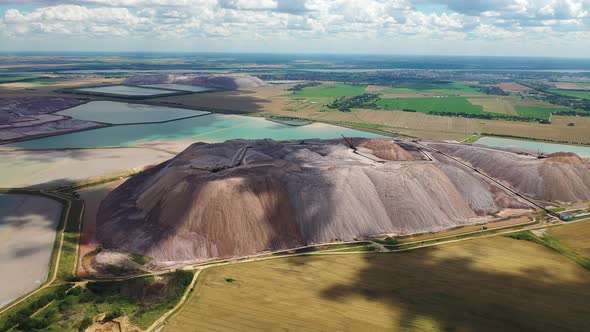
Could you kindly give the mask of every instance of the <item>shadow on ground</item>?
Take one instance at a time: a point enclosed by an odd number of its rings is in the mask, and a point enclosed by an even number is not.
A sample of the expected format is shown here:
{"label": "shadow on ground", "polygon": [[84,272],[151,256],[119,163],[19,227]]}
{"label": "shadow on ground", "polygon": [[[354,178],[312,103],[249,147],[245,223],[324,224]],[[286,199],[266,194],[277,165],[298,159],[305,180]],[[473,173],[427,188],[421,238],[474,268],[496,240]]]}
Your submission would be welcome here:
{"label": "shadow on ground", "polygon": [[[384,303],[397,313],[401,313],[401,319],[393,324],[392,330],[425,330],[424,319],[435,322],[434,330],[454,331],[590,331],[590,307],[586,304],[590,294],[590,273],[580,268],[567,282],[557,276],[563,271],[550,271],[541,264],[537,264],[513,274],[474,266],[475,259],[467,257],[440,257],[436,252],[441,249],[431,248],[401,254],[368,254],[363,257],[367,265],[359,271],[353,283],[334,286],[324,290],[322,296],[333,301],[341,301],[350,296],[361,296],[370,301]],[[548,250],[540,246],[538,250]]]}

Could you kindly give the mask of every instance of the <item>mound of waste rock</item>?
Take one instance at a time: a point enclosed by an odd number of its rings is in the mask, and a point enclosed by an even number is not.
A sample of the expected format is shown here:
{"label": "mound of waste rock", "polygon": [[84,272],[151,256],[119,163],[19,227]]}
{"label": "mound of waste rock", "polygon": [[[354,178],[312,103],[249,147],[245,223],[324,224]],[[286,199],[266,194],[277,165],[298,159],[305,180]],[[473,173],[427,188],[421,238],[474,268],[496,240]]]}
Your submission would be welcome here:
{"label": "mound of waste rock", "polygon": [[163,84],[175,84],[216,88],[229,90],[248,89],[260,87],[265,85],[265,82],[256,77],[247,75],[207,75],[185,74],[151,74],[149,75],[134,75],[128,78],[123,84],[136,85]]}
{"label": "mound of waste rock", "polygon": [[30,96],[27,97],[0,98],[0,124],[17,121],[21,118],[26,117],[33,117],[36,115],[54,112],[81,104],[84,101],[74,98],[47,96]]}
{"label": "mound of waste rock", "polygon": [[476,222],[478,216],[508,208],[523,207],[523,203],[479,179],[466,177],[467,170],[452,170],[453,165],[419,158],[419,152],[414,156],[399,145],[387,140],[354,139],[355,150],[342,140],[277,141],[267,140],[234,140],[216,144],[196,143],[172,159],[131,178],[107,196],[101,204],[97,218],[97,237],[103,246],[153,257],[158,261],[192,261],[249,255],[268,250],[286,249],[309,244],[361,238],[379,234],[404,234],[433,231]]}
{"label": "mound of waste rock", "polygon": [[440,143],[429,143],[429,145],[441,151],[465,161],[489,175],[503,181],[520,192],[541,200],[550,201],[585,201],[590,200],[590,160],[581,158],[575,154],[562,152],[549,155],[545,158],[539,159],[534,156],[524,155],[496,149],[458,144]]}

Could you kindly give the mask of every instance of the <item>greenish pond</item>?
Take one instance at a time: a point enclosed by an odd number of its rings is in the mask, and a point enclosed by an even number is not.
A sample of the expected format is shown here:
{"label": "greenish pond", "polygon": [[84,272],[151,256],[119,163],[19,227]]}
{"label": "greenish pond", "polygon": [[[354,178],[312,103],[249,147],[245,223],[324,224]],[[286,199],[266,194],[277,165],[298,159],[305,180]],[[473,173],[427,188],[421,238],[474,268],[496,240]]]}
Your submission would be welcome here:
{"label": "greenish pond", "polygon": [[159,141],[189,139],[196,141],[213,141],[217,142],[232,139],[259,139],[268,138],[276,140],[322,138],[320,139],[339,138],[343,135],[350,137],[383,137],[379,135],[341,127],[318,123],[297,127],[280,124],[260,118],[256,118],[234,115],[211,114],[198,117],[163,123],[114,126],[25,141],[12,144],[6,147],[35,149],[70,148],[82,148],[108,146],[124,146],[153,141]]}
{"label": "greenish pond", "polygon": [[159,122],[183,118],[200,115],[209,114],[210,112],[168,107],[157,106],[106,101],[93,101],[88,103],[58,112],[57,114],[70,116],[76,119],[114,124],[131,123]]}
{"label": "greenish pond", "polygon": [[504,138],[490,137],[482,137],[474,143],[494,147],[511,148],[523,148],[535,151],[539,151],[547,154],[557,152],[572,152],[581,157],[590,157],[590,146],[583,146],[563,144],[549,143],[534,141]]}

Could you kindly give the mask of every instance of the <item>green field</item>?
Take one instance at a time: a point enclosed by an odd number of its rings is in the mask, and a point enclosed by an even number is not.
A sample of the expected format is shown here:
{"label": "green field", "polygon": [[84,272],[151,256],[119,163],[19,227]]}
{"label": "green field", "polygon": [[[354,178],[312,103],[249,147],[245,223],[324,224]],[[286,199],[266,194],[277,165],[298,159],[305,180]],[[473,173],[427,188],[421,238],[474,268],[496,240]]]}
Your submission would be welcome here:
{"label": "green field", "polygon": [[401,110],[406,109],[413,110],[424,113],[440,112],[459,113],[484,114],[495,114],[488,112],[484,112],[482,106],[471,104],[466,98],[460,97],[444,97],[438,98],[435,97],[431,98],[384,98],[377,101],[377,105],[385,109],[390,109]]}
{"label": "green field", "polygon": [[404,83],[398,84],[394,87],[383,90],[382,93],[388,93],[392,94],[399,93],[427,93],[434,94],[457,95],[482,95],[483,93],[471,87],[471,86],[475,84],[460,82],[439,83],[417,82],[413,82],[409,83]]}
{"label": "green field", "polygon": [[0,76],[0,83],[6,83],[23,81],[36,79],[40,77],[41,76]]}
{"label": "green field", "polygon": [[293,97],[299,97],[318,98],[326,97],[330,98],[343,97],[349,97],[366,93],[366,85],[359,85],[337,84],[322,84],[318,86],[309,87],[297,92],[290,95]]}
{"label": "green field", "polygon": [[590,91],[574,90],[573,90],[572,90],[550,89],[549,92],[562,95],[578,98],[585,99],[590,99]]}
{"label": "green field", "polygon": [[536,106],[516,106],[516,110],[518,115],[522,117],[542,119],[549,119],[551,113],[562,111],[566,111],[569,109],[561,108],[548,107]]}
{"label": "green field", "polygon": [[195,289],[181,309],[171,318],[164,331],[270,330],[319,331],[588,331],[590,327],[590,308],[587,304],[590,293],[589,272],[552,250],[530,242],[500,237],[473,240],[397,254],[350,254],[292,257],[209,268],[202,272]]}
{"label": "green field", "polygon": [[30,83],[34,85],[45,86],[58,84],[57,82],[53,81],[32,81],[28,83]]}

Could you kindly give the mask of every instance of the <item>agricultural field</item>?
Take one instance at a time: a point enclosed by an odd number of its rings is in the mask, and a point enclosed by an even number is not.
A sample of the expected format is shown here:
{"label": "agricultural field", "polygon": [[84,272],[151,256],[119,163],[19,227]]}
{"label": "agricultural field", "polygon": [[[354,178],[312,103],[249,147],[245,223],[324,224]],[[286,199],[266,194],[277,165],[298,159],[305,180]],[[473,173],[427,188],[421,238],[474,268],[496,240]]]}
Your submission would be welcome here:
{"label": "agricultural field", "polygon": [[405,82],[407,83],[396,84],[396,87],[386,88],[380,91],[385,94],[417,94],[422,93],[431,94],[452,95],[456,96],[461,95],[480,95],[484,94],[471,86],[477,85],[477,83],[457,82],[438,82],[434,83],[426,82]]}
{"label": "agricultural field", "polygon": [[558,89],[573,90],[590,90],[590,82],[558,82],[554,84]]}
{"label": "agricultural field", "polygon": [[377,105],[385,109],[389,109],[402,110],[406,109],[424,113],[442,112],[455,113],[486,114],[483,110],[483,107],[479,105],[474,105],[465,98],[459,97],[435,97],[433,98],[384,98],[378,101],[377,100]]}
{"label": "agricultural field", "polygon": [[558,227],[551,228],[548,233],[551,236],[555,237],[561,242],[575,251],[580,256],[590,259],[590,241],[587,240],[590,238],[590,221],[586,221],[584,222],[578,222]]}
{"label": "agricultural field", "polygon": [[210,268],[204,271],[197,282],[197,286],[185,304],[170,320],[164,331],[269,330],[364,330],[379,331],[392,330],[518,331],[527,330],[580,331],[590,329],[588,298],[590,294],[590,283],[587,271],[552,250],[534,243],[501,237],[468,241],[398,254],[354,254],[301,256]]}
{"label": "agricultural field", "polygon": [[496,84],[495,86],[501,89],[506,92],[511,93],[519,93],[532,91],[532,89],[523,85],[517,83],[511,82],[513,83],[504,83]]}
{"label": "agricultural field", "polygon": [[524,117],[534,118],[541,119],[549,119],[552,113],[568,110],[564,108],[547,107],[539,106],[516,106],[516,110],[519,116]]}
{"label": "agricultural field", "polygon": [[314,98],[321,97],[328,98],[345,97],[349,97],[366,93],[366,85],[359,85],[337,84],[321,84],[321,85],[310,87],[305,88],[290,95],[293,97],[301,97]]}
{"label": "agricultural field", "polygon": [[482,97],[480,98],[469,98],[468,100],[471,104],[483,107],[483,111],[493,113],[505,114],[512,115],[516,115],[517,112],[511,98],[493,97]]}
{"label": "agricultural field", "polygon": [[552,89],[547,90],[552,93],[568,96],[583,99],[590,99],[590,91],[572,90]]}

